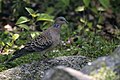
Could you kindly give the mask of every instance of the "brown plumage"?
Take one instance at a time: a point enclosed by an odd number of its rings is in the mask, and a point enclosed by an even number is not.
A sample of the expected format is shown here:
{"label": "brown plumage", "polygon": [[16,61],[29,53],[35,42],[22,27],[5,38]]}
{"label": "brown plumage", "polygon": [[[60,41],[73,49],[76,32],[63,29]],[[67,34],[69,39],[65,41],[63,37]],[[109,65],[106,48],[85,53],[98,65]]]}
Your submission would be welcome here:
{"label": "brown plumage", "polygon": [[51,27],[44,31],[43,32],[42,34],[37,37],[26,44],[25,47],[19,50],[14,52],[13,55],[14,56],[5,63],[7,63],[14,60],[15,59],[27,54],[34,52],[38,52],[43,53],[43,54],[49,50],[50,50],[57,46],[60,42],[60,31],[61,25],[67,22],[65,18],[63,17],[60,17],[56,18],[54,23]]}

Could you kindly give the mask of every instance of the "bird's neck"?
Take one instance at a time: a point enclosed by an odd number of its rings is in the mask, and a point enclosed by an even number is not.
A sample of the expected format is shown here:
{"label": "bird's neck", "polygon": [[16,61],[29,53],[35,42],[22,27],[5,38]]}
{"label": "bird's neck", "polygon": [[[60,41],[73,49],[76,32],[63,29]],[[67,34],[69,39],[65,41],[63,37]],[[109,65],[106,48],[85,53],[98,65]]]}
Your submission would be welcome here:
{"label": "bird's neck", "polygon": [[61,24],[55,23],[54,23],[52,28],[53,28],[54,31],[58,34],[60,34],[60,30]]}
{"label": "bird's neck", "polygon": [[55,28],[60,28],[61,26],[61,24],[56,23],[52,26]]}

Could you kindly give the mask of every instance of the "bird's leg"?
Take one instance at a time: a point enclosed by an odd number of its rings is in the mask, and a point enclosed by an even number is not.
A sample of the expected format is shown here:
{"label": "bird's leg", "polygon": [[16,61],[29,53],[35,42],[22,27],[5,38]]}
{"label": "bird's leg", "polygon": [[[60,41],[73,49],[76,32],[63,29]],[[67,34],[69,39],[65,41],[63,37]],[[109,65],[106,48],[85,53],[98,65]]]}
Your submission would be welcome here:
{"label": "bird's leg", "polygon": [[62,49],[62,40],[61,39],[59,44],[60,46],[60,52]]}
{"label": "bird's leg", "polygon": [[45,60],[43,61],[48,61],[49,59],[45,52],[41,55],[41,58],[42,56],[41,61]]}

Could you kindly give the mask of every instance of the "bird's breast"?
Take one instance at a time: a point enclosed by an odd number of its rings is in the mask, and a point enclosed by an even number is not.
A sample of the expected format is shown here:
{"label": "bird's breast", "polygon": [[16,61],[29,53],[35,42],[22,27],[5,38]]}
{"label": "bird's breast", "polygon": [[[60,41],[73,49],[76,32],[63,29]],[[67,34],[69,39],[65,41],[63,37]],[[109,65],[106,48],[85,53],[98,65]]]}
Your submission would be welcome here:
{"label": "bird's breast", "polygon": [[54,46],[58,45],[60,41],[60,34],[56,33],[52,34],[51,33],[53,44],[54,42]]}

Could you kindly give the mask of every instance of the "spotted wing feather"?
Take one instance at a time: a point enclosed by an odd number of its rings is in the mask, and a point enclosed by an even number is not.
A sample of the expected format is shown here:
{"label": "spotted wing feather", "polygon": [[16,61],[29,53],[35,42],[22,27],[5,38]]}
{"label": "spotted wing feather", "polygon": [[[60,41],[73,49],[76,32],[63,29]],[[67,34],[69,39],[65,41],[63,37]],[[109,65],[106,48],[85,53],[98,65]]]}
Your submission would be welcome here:
{"label": "spotted wing feather", "polygon": [[50,45],[51,47],[53,43],[51,35],[48,33],[47,34],[43,34],[39,36],[32,41],[27,43],[25,47],[25,49],[27,49],[29,51],[41,52],[42,51],[50,47]]}
{"label": "spotted wing feather", "polygon": [[41,52],[51,47],[53,43],[52,38],[52,37],[49,32],[45,32],[47,33],[44,33],[37,37],[33,40],[27,43],[24,48],[21,49],[16,51],[13,53],[13,57],[7,61],[5,62],[7,63],[14,60],[15,59],[22,56],[32,52]]}

